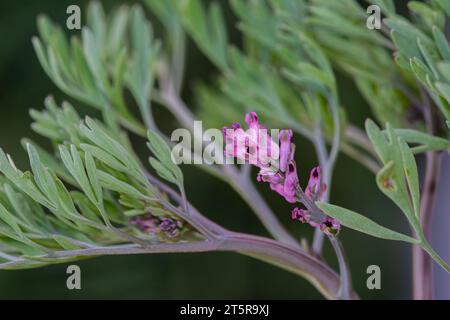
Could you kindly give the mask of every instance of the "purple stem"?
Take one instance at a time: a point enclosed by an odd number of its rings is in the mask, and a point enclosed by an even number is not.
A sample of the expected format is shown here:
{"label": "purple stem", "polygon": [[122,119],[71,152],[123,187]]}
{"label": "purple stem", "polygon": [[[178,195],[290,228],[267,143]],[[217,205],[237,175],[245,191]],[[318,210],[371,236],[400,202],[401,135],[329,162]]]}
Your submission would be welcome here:
{"label": "purple stem", "polygon": [[[346,264],[344,251],[340,250],[339,263],[341,274],[341,278],[322,261],[312,256],[296,245],[292,245],[261,237],[229,231],[209,220],[190,204],[189,205],[190,215],[180,212],[175,212],[188,219],[200,230],[207,230],[205,244],[208,244],[208,251],[235,251],[268,262],[295,273],[301,275],[311,282],[326,297],[332,299],[349,299],[358,298],[356,294],[351,291],[351,285],[350,276],[346,267],[341,264]],[[148,173],[148,180],[160,189],[168,194],[174,200],[179,203],[183,201],[182,197],[175,191]],[[309,200],[304,194],[303,190],[300,188],[299,192],[309,208],[321,212],[314,202]],[[342,249],[340,244],[337,239],[332,239],[334,245]],[[342,273],[344,276],[344,283],[342,280]]]}
{"label": "purple stem", "polygon": [[[440,155],[436,152],[428,152],[426,155],[426,162],[425,177],[421,195],[420,220],[425,239],[430,243],[430,236],[433,210],[436,196],[436,188],[439,175]],[[414,245],[412,250],[413,278],[413,299],[418,300],[429,300],[433,298],[433,287],[432,264],[432,259],[420,246]],[[424,88],[420,85],[420,90],[426,126],[429,134],[435,135],[434,115],[430,99]]]}
{"label": "purple stem", "polygon": [[[215,239],[195,242],[183,242],[171,244],[164,243],[144,246],[132,245],[98,247],[74,250],[52,252],[51,254],[41,256],[42,259],[53,258],[90,257],[104,255],[142,254],[151,253],[182,253],[222,251],[229,252],[235,252],[250,256],[273,264],[304,277],[310,282],[328,299],[339,299],[339,287],[340,281],[338,275],[328,266],[323,262],[312,257],[302,250],[298,248],[276,241],[266,238],[244,234],[226,231]],[[3,264],[2,263],[1,268],[11,268],[20,266],[30,261],[20,258]],[[357,293],[351,293],[351,299],[358,299]]]}
{"label": "purple stem", "polygon": [[[429,152],[426,156],[427,160],[425,172],[425,179],[422,192],[420,214],[421,226],[425,237],[428,242],[430,241],[430,237],[432,217],[436,195],[436,189],[439,173],[440,155],[435,152]],[[433,299],[433,286],[432,259],[419,245],[413,245],[413,299],[418,300],[428,300]]]}

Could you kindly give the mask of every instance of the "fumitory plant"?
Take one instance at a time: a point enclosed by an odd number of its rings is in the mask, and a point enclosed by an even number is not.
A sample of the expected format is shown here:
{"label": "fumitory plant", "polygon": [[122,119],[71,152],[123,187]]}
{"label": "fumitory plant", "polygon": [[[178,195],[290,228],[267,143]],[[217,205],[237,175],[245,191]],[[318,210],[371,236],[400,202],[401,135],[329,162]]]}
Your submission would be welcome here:
{"label": "fumitory plant", "polygon": [[[30,110],[33,130],[51,142],[52,150],[39,146],[28,138],[22,141],[29,158],[30,170],[24,171],[16,166],[12,157],[0,148],[0,269],[32,268],[106,255],[222,251],[236,252],[273,264],[306,279],[328,299],[359,299],[352,286],[351,271],[340,235],[350,228],[374,237],[410,243],[413,248],[413,299],[433,298],[431,267],[433,260],[449,273],[450,267],[430,245],[430,229],[441,155],[449,150],[450,104],[450,56],[449,35],[450,2],[444,0],[408,1],[409,17],[397,13],[393,0],[371,0],[362,4],[355,0],[229,0],[242,39],[238,45],[230,40],[221,5],[218,1],[182,0],[145,0],[142,5],[122,6],[106,14],[99,1],[90,3],[81,33],[69,35],[46,16],[38,17],[39,35],[32,39],[37,58],[48,77],[72,102],[58,102],[50,95],[44,102],[45,110]],[[194,130],[194,120],[201,120],[211,128],[223,129],[223,155],[238,164],[197,164],[198,168],[225,182],[242,197],[270,234],[271,238],[229,230],[211,220],[190,203],[182,171],[174,161],[171,147],[175,144],[154,118],[155,108],[166,108],[183,128]],[[373,173],[375,182],[382,193],[396,205],[411,227],[411,234],[400,233],[382,225],[384,212],[380,212],[376,222],[352,210],[331,203],[333,170],[341,152]],[[365,124],[351,123],[346,115],[352,110],[343,104],[336,74],[345,74],[366,101],[373,115]],[[188,42],[193,43],[214,66],[216,71],[212,82],[186,86],[185,68]],[[257,184],[279,195],[279,201],[291,205],[291,211],[274,213],[258,190]],[[376,5],[384,16],[380,30],[371,30],[366,27],[367,5]],[[314,229],[314,237],[308,241],[287,231],[280,219],[291,224],[306,224]],[[330,241],[338,263],[338,270],[334,270],[322,256],[323,241]],[[145,138],[148,148],[145,163],[134,150],[129,137]],[[307,168],[295,158],[299,152],[314,152],[318,161],[315,167]],[[185,86],[195,97],[195,106],[188,107],[180,95]],[[423,179],[419,179],[416,157],[423,155],[426,161]],[[153,33],[152,23],[161,23],[164,32],[160,40]],[[301,136],[312,144],[297,146],[293,143],[294,136]],[[297,173],[310,171],[309,181],[301,181]],[[143,8],[149,10],[158,21],[149,21]],[[195,158],[203,157],[195,150],[183,149]],[[80,105],[94,108],[87,117]],[[277,135],[270,135],[270,129],[281,128]]]}

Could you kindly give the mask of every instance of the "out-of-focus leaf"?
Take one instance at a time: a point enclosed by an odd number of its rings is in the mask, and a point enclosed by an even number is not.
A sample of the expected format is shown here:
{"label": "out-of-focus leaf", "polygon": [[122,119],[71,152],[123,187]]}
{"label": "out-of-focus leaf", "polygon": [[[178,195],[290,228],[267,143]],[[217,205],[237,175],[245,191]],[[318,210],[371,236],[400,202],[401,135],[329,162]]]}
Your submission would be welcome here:
{"label": "out-of-focus leaf", "polygon": [[434,151],[447,150],[450,146],[450,141],[442,138],[430,135],[429,134],[411,129],[395,129],[395,132],[401,137],[408,143],[419,144],[419,146],[413,147],[412,150],[414,154],[430,151]]}
{"label": "out-of-focus leaf", "polygon": [[163,139],[155,132],[149,131],[148,134],[148,141],[147,145],[152,153],[156,156],[157,159],[150,157],[149,161],[152,166],[157,172],[161,177],[173,183],[178,185],[181,190],[183,187],[184,181],[182,172],[180,168],[176,165],[172,159],[172,154],[170,149]]}

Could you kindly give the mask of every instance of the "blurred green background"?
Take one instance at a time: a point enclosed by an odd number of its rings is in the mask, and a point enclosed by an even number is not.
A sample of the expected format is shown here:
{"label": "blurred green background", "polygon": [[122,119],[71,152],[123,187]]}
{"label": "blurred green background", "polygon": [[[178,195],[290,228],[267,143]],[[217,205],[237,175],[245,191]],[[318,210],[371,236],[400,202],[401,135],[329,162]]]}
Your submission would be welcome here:
{"label": "blurred green background", "polygon": [[[200,254],[169,254],[111,257],[103,257],[79,262],[82,272],[82,290],[69,291],[66,287],[66,265],[58,265],[39,269],[20,271],[0,271],[0,298],[52,298],[173,299],[310,299],[321,298],[320,294],[306,281],[294,275],[250,258],[231,253],[204,253]],[[13,154],[17,165],[22,168],[28,168],[27,158],[19,143],[21,137],[28,136],[45,145],[44,141],[31,131],[28,108],[42,109],[44,97],[52,93],[58,101],[66,99],[45,75],[36,58],[31,43],[31,37],[36,34],[36,16],[43,12],[60,24],[65,24],[67,5],[78,4],[83,9],[88,1],[44,0],[22,0],[18,1],[1,1],[0,8],[0,133],[0,145],[6,152]],[[408,299],[410,290],[410,247],[404,244],[379,240],[345,229],[341,237],[349,257],[355,288],[362,298],[379,299]],[[369,217],[399,230],[406,230],[406,226],[398,211],[377,189],[372,175],[358,164],[341,155],[336,168],[332,191],[332,202],[365,214]],[[263,235],[267,234],[246,204],[226,185],[192,166],[184,166],[188,196],[195,205],[210,218],[231,229]],[[216,71],[190,42],[187,63],[187,80],[183,96],[195,111],[190,88],[196,80],[208,80]],[[340,96],[350,118],[357,126],[362,126],[364,119],[370,115],[367,105],[357,93],[352,82],[339,75]],[[267,186],[258,186],[285,225],[297,236],[311,238],[311,228],[290,221],[290,207],[283,203],[282,199],[268,190]],[[310,168],[315,165],[314,152],[310,144],[299,138],[297,142],[297,157],[302,183],[306,181]],[[366,268],[373,264],[379,265],[382,272],[382,290],[369,291],[366,286]],[[167,130],[177,127],[175,121],[162,110],[155,110],[159,125]],[[327,243],[324,256],[332,265],[336,266],[331,248]],[[102,1],[106,9],[120,3],[137,1],[109,1]],[[229,25],[234,26],[234,17],[228,8]],[[239,34],[233,29],[233,39],[239,41]],[[224,9],[228,2],[223,1]],[[158,24],[155,28],[158,35]]]}

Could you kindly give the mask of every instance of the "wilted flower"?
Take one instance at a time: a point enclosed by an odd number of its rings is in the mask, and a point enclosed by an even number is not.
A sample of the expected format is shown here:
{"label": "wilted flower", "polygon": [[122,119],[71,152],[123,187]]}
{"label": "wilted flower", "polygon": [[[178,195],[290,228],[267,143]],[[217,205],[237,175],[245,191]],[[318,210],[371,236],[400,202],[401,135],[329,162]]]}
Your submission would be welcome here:
{"label": "wilted flower", "polygon": [[[314,227],[319,227],[325,234],[334,236],[338,234],[340,230],[340,223],[336,219],[326,216],[317,214],[313,214],[307,210],[297,208],[293,208],[291,216],[293,220],[297,220],[303,223],[307,223]],[[310,177],[307,187],[305,191],[305,194],[310,200],[317,201],[323,200],[322,199],[327,187],[325,183],[322,182],[322,179],[320,167],[316,167],[311,170]]]}
{"label": "wilted flower", "polygon": [[130,223],[138,228],[142,232],[148,234],[156,235],[160,237],[167,238],[173,238],[177,236],[182,227],[182,222],[171,218],[161,218],[155,217],[150,214],[147,215],[132,217]]}
{"label": "wilted flower", "polygon": [[299,221],[302,223],[307,223],[313,227],[319,227],[321,231],[328,235],[336,236],[339,232],[341,228],[339,221],[333,218],[327,216],[323,217],[317,216],[315,217],[311,215],[310,211],[296,207],[292,210],[291,215],[291,219]]}
{"label": "wilted flower", "polygon": [[167,236],[171,238],[176,236],[178,234],[179,230],[182,226],[181,222],[177,220],[169,219],[171,218],[162,218],[159,227],[160,231],[164,232]]}
{"label": "wilted flower", "polygon": [[159,220],[159,219],[150,215],[146,215],[144,216],[139,216],[133,217],[130,221],[130,223],[138,228],[141,232],[149,234],[154,234],[158,232]]}

